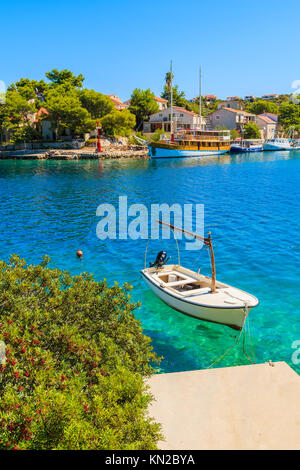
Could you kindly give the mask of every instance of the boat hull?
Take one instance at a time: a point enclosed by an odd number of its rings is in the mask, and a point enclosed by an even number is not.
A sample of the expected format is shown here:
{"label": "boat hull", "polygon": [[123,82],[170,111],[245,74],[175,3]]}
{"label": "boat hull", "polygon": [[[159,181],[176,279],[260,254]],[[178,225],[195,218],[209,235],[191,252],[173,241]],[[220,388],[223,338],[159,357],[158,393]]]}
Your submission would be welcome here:
{"label": "boat hull", "polygon": [[[142,272],[141,272],[146,283],[156,296],[166,304],[181,313],[204,321],[211,322],[228,326],[236,330],[242,330],[245,320],[245,308],[240,307],[236,308],[229,307],[225,308],[221,308],[209,306],[202,306],[197,303],[190,302],[171,295],[164,289],[150,281],[148,277]],[[248,307],[248,313],[252,308]]]}
{"label": "boat hull", "polygon": [[279,145],[267,143],[265,143],[264,146],[264,150],[269,151],[286,151],[293,150],[293,148],[291,146],[287,145]]}
{"label": "boat hull", "polygon": [[254,147],[248,148],[244,148],[232,145],[230,151],[234,153],[243,153],[254,152],[258,152],[263,151],[263,147],[261,146]]}
{"label": "boat hull", "polygon": [[148,147],[151,158],[173,158],[196,157],[207,157],[215,155],[221,155],[227,153],[230,149],[222,150],[184,150],[176,149],[162,148],[156,147],[149,145]]}

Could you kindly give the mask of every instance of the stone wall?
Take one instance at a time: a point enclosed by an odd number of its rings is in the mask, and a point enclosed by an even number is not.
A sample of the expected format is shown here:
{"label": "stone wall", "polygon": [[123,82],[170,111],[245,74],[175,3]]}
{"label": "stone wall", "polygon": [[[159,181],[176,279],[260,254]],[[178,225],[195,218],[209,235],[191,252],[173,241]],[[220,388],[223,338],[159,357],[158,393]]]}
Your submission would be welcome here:
{"label": "stone wall", "polygon": [[38,142],[28,143],[16,144],[0,145],[0,151],[24,151],[24,152],[33,150],[44,149],[78,149],[82,148],[85,144],[85,140],[70,140],[72,141],[60,142]]}

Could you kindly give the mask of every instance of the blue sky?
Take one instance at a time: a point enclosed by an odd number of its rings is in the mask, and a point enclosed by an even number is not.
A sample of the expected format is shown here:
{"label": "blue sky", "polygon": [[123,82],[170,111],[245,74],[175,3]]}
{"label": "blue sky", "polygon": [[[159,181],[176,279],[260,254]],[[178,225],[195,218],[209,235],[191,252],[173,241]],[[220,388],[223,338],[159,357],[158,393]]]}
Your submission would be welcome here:
{"label": "blue sky", "polygon": [[171,1],[153,0],[145,2],[136,0],[60,1],[56,0],[39,2],[34,0],[7,2],[2,1],[0,8],[1,24],[0,28],[1,48],[0,79],[8,84],[22,77],[39,79],[44,78],[44,73],[54,68],[67,68],[86,77],[85,86],[107,94],[115,93],[124,100],[129,98],[133,88],[150,88],[159,96],[163,85],[164,75],[173,59],[175,81],[189,98],[198,94],[199,64],[203,68],[203,94],[215,94],[220,97],[253,94],[258,96],[268,93],[290,93],[292,81],[300,79],[299,47],[300,43],[300,0],[273,1],[267,0],[226,1],[212,0]]}

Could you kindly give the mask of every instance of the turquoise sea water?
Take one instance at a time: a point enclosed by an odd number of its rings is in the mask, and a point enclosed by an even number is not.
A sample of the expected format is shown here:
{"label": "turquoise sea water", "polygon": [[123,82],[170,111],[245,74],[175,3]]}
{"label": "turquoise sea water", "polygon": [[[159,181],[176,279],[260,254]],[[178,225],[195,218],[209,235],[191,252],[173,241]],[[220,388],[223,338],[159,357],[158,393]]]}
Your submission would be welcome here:
{"label": "turquoise sea water", "polygon": [[[300,339],[299,264],[300,245],[299,228],[299,214],[300,152],[266,152],[257,154],[214,157],[210,158],[145,161],[81,161],[75,162],[51,161],[0,161],[0,223],[2,238],[0,246],[0,259],[7,259],[10,253],[17,253],[29,262],[37,263],[46,252],[50,256],[52,265],[69,271],[74,274],[84,271],[93,272],[97,280],[106,277],[110,283],[116,280],[122,283],[128,280],[133,286],[133,299],[142,301],[142,306],[136,313],[145,331],[152,339],[155,350],[165,358],[161,364],[161,371],[168,372],[206,368],[235,342],[236,332],[224,326],[201,322],[178,313],[166,306],[149,291],[141,279],[139,271],[144,265],[146,240],[99,240],[96,235],[96,226],[100,218],[95,216],[98,205],[105,202],[118,206],[119,195],[128,195],[128,204],[142,203],[149,207],[151,203],[203,203],[205,207],[205,230],[211,230],[214,238],[217,278],[256,295],[261,304],[250,312],[251,339],[257,362],[286,360],[300,374],[300,366],[292,362],[293,342]],[[181,240],[181,262],[186,266],[209,274],[209,261],[206,249],[196,252],[185,250]],[[148,261],[154,259],[157,251],[164,248],[176,263],[177,254],[175,241],[149,242]],[[216,367],[248,363],[240,342]],[[78,260],[75,255],[77,248],[84,252],[83,260]]]}

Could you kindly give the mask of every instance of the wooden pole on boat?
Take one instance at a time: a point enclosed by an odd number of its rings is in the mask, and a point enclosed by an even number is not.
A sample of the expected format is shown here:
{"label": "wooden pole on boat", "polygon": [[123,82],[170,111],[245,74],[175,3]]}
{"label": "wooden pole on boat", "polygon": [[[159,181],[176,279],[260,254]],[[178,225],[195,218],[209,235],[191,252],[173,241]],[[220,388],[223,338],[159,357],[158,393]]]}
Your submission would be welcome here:
{"label": "wooden pole on boat", "polygon": [[186,234],[192,236],[197,239],[204,241],[207,245],[207,238],[201,236],[192,232],[185,230],[170,224],[164,222],[160,220],[156,220],[159,224],[164,225],[170,227],[173,231],[175,230]]}
{"label": "wooden pole on boat", "polygon": [[210,251],[211,261],[212,277],[211,275],[212,282],[211,284],[212,292],[216,292],[216,276],[215,261],[213,248],[211,238],[211,232],[208,232],[208,236],[207,238],[208,244]]}

